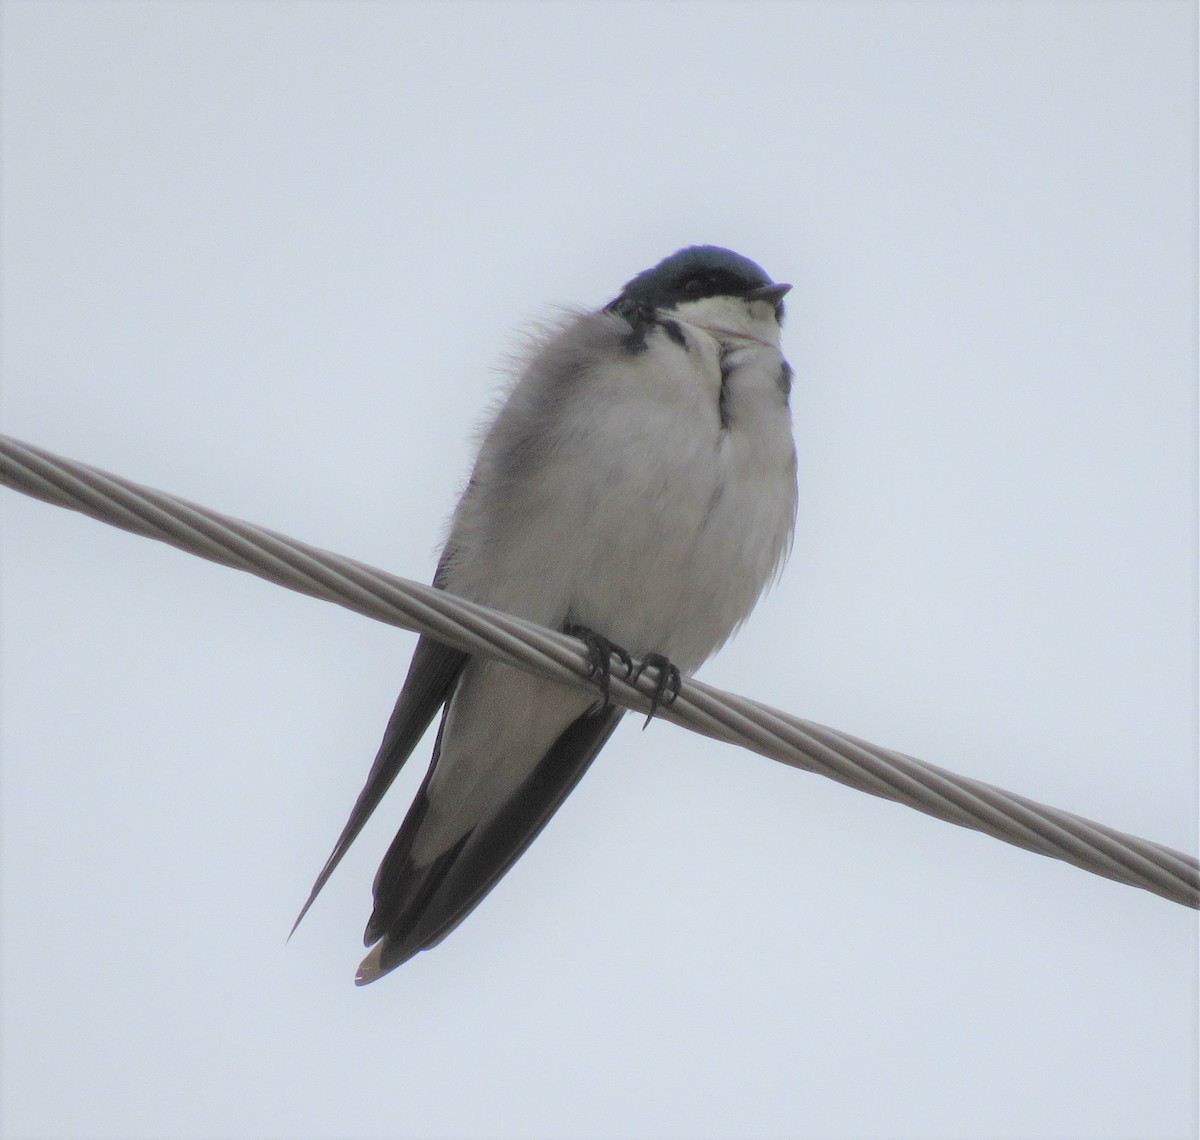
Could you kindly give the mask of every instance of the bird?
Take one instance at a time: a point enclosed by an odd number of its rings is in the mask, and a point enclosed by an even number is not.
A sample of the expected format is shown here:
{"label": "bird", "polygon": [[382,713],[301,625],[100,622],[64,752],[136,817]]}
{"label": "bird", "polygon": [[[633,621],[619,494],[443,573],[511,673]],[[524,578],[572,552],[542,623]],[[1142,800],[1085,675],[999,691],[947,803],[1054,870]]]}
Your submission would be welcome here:
{"label": "bird", "polygon": [[534,337],[483,437],[470,478],[457,504],[433,581],[436,588],[582,638],[592,689],[568,687],[421,636],[363,789],[294,926],[294,931],[437,714],[441,716],[428,770],[373,882],[373,904],[355,984],[366,985],[440,942],[473,910],[539,834],[615,730],[625,711],[607,699],[613,659],[627,674],[656,669],[653,711],[674,699],[690,675],[733,634],[780,571],[791,549],[797,505],[796,457],[789,404],[793,373],[779,346],[788,284],[774,282],[756,262],[722,247],[699,244],[678,250],[631,280],[600,310],[566,310]]}

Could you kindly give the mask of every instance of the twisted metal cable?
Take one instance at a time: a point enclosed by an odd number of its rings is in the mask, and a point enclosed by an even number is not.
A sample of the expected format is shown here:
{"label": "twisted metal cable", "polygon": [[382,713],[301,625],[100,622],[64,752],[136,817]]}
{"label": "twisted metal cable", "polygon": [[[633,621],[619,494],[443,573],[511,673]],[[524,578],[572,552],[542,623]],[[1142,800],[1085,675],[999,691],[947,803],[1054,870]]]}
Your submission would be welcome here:
{"label": "twisted metal cable", "polygon": [[[466,652],[483,654],[561,683],[588,686],[586,654],[576,639],[249,524],[0,435],[0,482],[14,489],[314,597],[333,602],[382,622],[425,634]],[[1187,855],[867,742],[688,678],[675,702],[655,714],[676,724],[1019,846],[1194,908],[1200,908],[1200,862]],[[655,682],[648,675],[630,683],[612,675],[611,698],[629,709],[648,713]]]}

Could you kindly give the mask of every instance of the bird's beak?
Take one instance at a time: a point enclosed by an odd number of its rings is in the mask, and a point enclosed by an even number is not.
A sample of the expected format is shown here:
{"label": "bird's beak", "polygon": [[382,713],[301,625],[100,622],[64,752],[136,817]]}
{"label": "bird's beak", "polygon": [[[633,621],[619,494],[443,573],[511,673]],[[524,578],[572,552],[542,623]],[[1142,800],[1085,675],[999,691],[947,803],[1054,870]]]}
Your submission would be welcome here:
{"label": "bird's beak", "polygon": [[792,285],[787,283],[774,283],[761,286],[751,290],[747,294],[747,298],[751,300],[765,300],[773,304],[778,304],[787,293],[792,289]]}

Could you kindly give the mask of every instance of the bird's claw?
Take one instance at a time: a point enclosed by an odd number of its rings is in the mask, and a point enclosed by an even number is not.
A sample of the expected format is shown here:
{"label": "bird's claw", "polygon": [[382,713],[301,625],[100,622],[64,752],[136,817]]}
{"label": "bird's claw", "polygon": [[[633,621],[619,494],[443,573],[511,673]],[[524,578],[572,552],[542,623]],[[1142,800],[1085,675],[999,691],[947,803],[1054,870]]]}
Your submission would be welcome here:
{"label": "bird's claw", "polygon": [[631,657],[626,650],[588,627],[573,623],[566,623],[563,627],[563,632],[584,642],[587,648],[588,679],[596,682],[602,694],[604,708],[610,704],[611,657],[615,656],[625,668],[625,680],[636,679],[633,673],[634,665]]}
{"label": "bird's claw", "polygon": [[643,658],[630,678],[634,684],[649,665],[657,670],[657,678],[651,700],[650,710],[643,725],[644,730],[660,707],[673,704],[678,697],[682,684],[681,672],[668,658],[658,653],[650,653]]}
{"label": "bird's claw", "polygon": [[657,674],[654,689],[650,697],[651,706],[643,727],[647,727],[659,708],[672,704],[678,697],[682,684],[681,671],[664,655],[650,652],[635,666],[630,654],[623,648],[589,627],[569,622],[563,625],[563,632],[584,642],[587,647],[587,678],[596,682],[601,691],[604,708],[610,704],[611,659],[615,656],[625,669],[625,679],[634,685],[648,667],[656,670]]}

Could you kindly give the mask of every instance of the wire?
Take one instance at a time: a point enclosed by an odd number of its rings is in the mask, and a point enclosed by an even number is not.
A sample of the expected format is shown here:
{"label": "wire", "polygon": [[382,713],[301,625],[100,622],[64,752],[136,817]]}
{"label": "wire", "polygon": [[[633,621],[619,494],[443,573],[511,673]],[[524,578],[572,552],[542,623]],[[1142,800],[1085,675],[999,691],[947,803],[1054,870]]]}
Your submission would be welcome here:
{"label": "wire", "polygon": [[[587,687],[587,660],[581,641],[289,538],[0,435],[0,484],[325,601],[330,601],[380,621],[424,634],[470,653],[481,653],[555,681]],[[1190,856],[856,738],[688,678],[675,701],[655,713],[662,719],[1010,843],[1156,894],[1200,910],[1200,862]],[[616,670],[611,681],[611,699],[632,710],[648,713],[654,688],[653,671],[631,685]]]}

